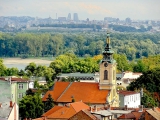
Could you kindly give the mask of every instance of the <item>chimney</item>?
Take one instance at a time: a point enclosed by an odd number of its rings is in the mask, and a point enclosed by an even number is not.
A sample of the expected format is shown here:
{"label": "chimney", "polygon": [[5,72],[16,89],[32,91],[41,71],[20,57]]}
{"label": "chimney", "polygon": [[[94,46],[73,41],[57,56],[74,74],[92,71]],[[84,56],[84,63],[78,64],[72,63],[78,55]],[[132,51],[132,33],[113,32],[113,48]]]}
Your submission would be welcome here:
{"label": "chimney", "polygon": [[139,105],[139,111],[142,112],[143,112],[143,105]]}
{"label": "chimney", "polygon": [[110,105],[111,104],[108,104],[108,108],[109,112],[111,108]]}
{"label": "chimney", "polygon": [[128,110],[128,108],[126,104],[124,107],[124,110]]}
{"label": "chimney", "polygon": [[96,113],[97,111],[97,106],[95,104],[94,109]]}
{"label": "chimney", "polygon": [[8,107],[13,107],[12,102],[11,100],[10,102],[10,106]]}
{"label": "chimney", "polygon": [[47,120],[47,117],[45,115],[44,120]]}
{"label": "chimney", "polygon": [[90,105],[89,110],[92,114],[92,106],[91,107]]}

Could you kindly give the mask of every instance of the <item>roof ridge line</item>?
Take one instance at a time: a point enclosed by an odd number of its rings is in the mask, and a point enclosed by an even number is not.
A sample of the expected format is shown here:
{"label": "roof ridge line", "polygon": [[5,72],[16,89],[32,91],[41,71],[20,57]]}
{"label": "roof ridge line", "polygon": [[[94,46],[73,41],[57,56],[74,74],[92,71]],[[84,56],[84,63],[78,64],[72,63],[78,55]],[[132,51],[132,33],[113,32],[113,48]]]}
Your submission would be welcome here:
{"label": "roof ridge line", "polygon": [[[77,113],[76,109],[71,105],[70,105],[76,113]],[[70,103],[68,104],[73,104],[71,103]]]}
{"label": "roof ridge line", "polygon": [[56,101],[58,101],[59,98],[67,91],[70,86],[71,86],[72,82],[70,82],[70,83],[60,96],[58,98]]}

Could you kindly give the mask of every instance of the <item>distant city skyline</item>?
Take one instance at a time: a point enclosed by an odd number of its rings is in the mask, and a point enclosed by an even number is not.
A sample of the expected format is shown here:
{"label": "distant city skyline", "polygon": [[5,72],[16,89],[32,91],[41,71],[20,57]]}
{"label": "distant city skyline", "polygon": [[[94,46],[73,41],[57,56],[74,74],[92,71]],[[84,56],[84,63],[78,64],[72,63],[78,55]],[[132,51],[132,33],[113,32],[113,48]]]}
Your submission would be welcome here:
{"label": "distant city skyline", "polygon": [[56,19],[56,17],[67,17],[70,12],[73,20],[73,14],[78,12],[78,16],[79,20],[85,20],[89,17],[89,20],[102,20],[105,18],[103,17],[108,17],[119,18],[120,20],[124,20],[129,17],[133,20],[160,20],[160,9],[159,4],[160,6],[160,0],[109,0],[66,0],[15,0],[0,0],[0,16],[27,16],[45,18],[52,17],[50,18]]}

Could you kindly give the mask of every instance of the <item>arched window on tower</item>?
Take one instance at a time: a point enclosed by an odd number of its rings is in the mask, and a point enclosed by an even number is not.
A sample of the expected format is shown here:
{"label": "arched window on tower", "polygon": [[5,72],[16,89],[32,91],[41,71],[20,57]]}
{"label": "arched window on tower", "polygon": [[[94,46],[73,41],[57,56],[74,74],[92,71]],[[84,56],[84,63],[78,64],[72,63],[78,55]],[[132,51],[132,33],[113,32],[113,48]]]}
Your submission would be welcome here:
{"label": "arched window on tower", "polygon": [[104,72],[104,80],[108,80],[108,71],[106,69]]}

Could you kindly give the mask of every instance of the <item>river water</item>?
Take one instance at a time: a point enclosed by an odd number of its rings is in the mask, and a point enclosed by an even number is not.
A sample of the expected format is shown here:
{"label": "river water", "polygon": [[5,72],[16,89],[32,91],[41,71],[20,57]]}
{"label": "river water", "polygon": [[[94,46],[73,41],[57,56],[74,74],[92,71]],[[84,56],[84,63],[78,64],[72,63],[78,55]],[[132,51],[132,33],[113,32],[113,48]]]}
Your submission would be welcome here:
{"label": "river water", "polygon": [[[3,64],[8,68],[12,68],[13,67],[18,68],[18,70],[21,70],[22,69],[23,71],[28,64]],[[48,64],[37,64],[40,65],[44,65],[48,67],[50,65]]]}

